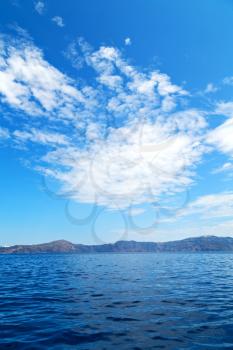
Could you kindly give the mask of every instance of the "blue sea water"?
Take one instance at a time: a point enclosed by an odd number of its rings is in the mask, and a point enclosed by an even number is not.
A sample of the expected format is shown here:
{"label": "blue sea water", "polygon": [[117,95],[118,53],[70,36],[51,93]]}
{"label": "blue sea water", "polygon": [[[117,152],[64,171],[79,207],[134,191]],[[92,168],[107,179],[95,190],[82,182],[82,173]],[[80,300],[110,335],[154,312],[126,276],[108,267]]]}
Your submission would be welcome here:
{"label": "blue sea water", "polygon": [[62,255],[0,255],[0,349],[144,349],[233,349],[233,254],[206,254],[124,254]]}

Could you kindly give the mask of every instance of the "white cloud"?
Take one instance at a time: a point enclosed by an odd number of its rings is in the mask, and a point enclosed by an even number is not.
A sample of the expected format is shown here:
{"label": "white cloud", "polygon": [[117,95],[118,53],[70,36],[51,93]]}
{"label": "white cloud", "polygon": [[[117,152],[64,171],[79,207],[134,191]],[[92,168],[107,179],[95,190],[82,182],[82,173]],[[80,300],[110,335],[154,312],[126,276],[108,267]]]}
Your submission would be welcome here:
{"label": "white cloud", "polygon": [[53,22],[57,24],[56,25],[60,27],[64,27],[65,25],[62,17],[60,16],[54,16],[52,19]]}
{"label": "white cloud", "polygon": [[69,60],[71,61],[73,67],[77,69],[81,69],[83,67],[84,63],[84,59],[80,54],[79,44],[79,40],[75,40],[69,44],[67,49],[64,53],[65,57]]}
{"label": "white cloud", "polygon": [[31,43],[22,40],[16,43],[3,36],[0,40],[0,45],[2,48],[0,56],[0,97],[2,101],[7,103],[13,107],[31,115],[48,115],[51,117],[68,119],[72,117],[80,104],[84,102],[85,99],[81,91],[77,90],[73,82],[63,74],[45,61],[41,51],[34,47]]}
{"label": "white cloud", "polygon": [[[117,48],[102,46],[96,52],[82,40],[78,41],[83,61],[93,73],[93,79],[90,85],[74,81],[47,62],[40,51],[31,42],[11,40],[7,37],[2,37],[0,56],[0,95],[2,103],[12,108],[12,116],[14,110],[19,111],[16,130],[13,134],[14,139],[20,142],[37,142],[38,144],[33,150],[39,150],[37,169],[46,175],[53,177],[60,182],[62,190],[75,200],[87,203],[95,202],[108,208],[125,208],[134,205],[159,201],[162,196],[184,191],[194,182],[195,170],[206,150],[203,141],[207,124],[205,120],[206,112],[192,108],[183,108],[181,103],[188,94],[182,87],[172,82],[169,76],[158,71],[137,69],[126,60]],[[45,147],[41,158],[42,146]]]}
{"label": "white cloud", "polygon": [[17,130],[13,132],[13,136],[17,139],[15,140],[25,142],[27,141],[36,142],[47,145],[49,144],[58,145],[67,145],[68,143],[68,138],[64,135],[58,133],[45,131],[37,130],[33,128],[29,131],[23,131]]}
{"label": "white cloud", "polygon": [[196,200],[188,204],[188,205],[182,212],[180,216],[194,215],[195,214],[201,215],[201,218],[216,218],[233,217],[233,192],[224,192],[221,193],[206,195],[200,197]]}
{"label": "white cloud", "polygon": [[[190,237],[208,236],[210,235],[226,237],[227,236],[233,236],[233,221],[230,219],[225,219],[224,221],[218,222],[213,222],[209,221],[205,222],[194,221],[181,222],[183,223],[177,227],[173,227],[169,230],[160,228],[155,231],[155,230],[149,235],[143,236],[143,240],[147,239],[149,241],[153,240],[158,241],[178,240]],[[129,238],[132,239],[136,239],[140,240],[140,235],[136,236],[135,234],[131,234]]]}
{"label": "white cloud", "polygon": [[226,155],[230,158],[228,162],[226,162],[221,166],[216,169],[214,169],[213,173],[231,172],[233,169],[233,165],[232,161],[233,157],[233,137],[232,139],[233,131],[233,101],[223,102],[218,103],[215,112],[217,114],[227,117],[228,119],[217,127],[208,132],[206,138],[206,142],[213,146],[217,150]]}
{"label": "white cloud", "polygon": [[233,118],[226,120],[223,124],[222,124],[213,130],[209,132],[207,139],[207,143],[208,142],[213,145],[222,152],[228,154],[232,157],[233,155],[233,136],[232,138],[233,132]]}
{"label": "white cloud", "polygon": [[208,83],[204,91],[204,93],[213,93],[217,91],[219,89],[212,83]]}
{"label": "white cloud", "polygon": [[164,242],[185,239],[189,237],[212,236],[217,236],[224,237],[228,236],[233,237],[233,221],[227,219],[222,222],[217,223],[215,222],[202,222],[200,226],[200,222],[192,221],[183,222],[179,225],[172,224],[170,228],[167,227],[165,228],[161,226],[159,220],[156,227],[142,230],[128,229],[127,232],[127,237],[125,237],[125,230],[118,230],[118,237],[129,240],[143,241],[148,242]]}
{"label": "white cloud", "polygon": [[30,41],[31,39],[31,37],[27,30],[26,30],[18,25],[17,23],[13,23],[8,26],[9,28],[10,29],[18,35],[25,39]]}
{"label": "white cloud", "polygon": [[38,14],[42,15],[44,13],[45,9],[45,5],[43,1],[39,1],[35,2],[35,9],[38,13]]}
{"label": "white cloud", "polygon": [[225,77],[223,80],[223,84],[228,85],[233,85],[233,76],[227,76],[229,77]]}
{"label": "white cloud", "polygon": [[215,112],[217,114],[223,115],[229,117],[233,117],[233,102],[231,101],[227,101],[229,102],[219,102],[216,107]]}
{"label": "white cloud", "polygon": [[124,41],[126,46],[130,46],[132,43],[131,39],[128,37],[124,39],[126,40]]}
{"label": "white cloud", "polygon": [[221,166],[217,168],[212,172],[215,174],[225,172],[232,171],[233,169],[233,163],[231,162],[227,162],[225,163]]}
{"label": "white cloud", "polygon": [[[64,173],[56,174],[57,179],[63,180],[63,190],[68,193],[73,192],[72,198],[79,201],[91,203],[95,201],[102,205],[113,208],[118,207],[124,208],[133,204],[140,204],[146,202],[153,202],[159,199],[159,196],[165,193],[181,191],[193,182],[190,170],[200,159],[203,150],[200,144],[198,136],[194,133],[190,135],[175,132],[176,125],[169,122],[151,124],[147,122],[140,123],[112,130],[106,139],[97,141],[86,150],[66,149],[48,153],[44,160],[51,164],[55,163],[61,166],[69,166],[70,170],[66,172],[64,180]],[[67,160],[67,151],[69,155]]]}
{"label": "white cloud", "polygon": [[8,129],[1,127],[0,128],[0,140],[7,139],[10,137],[10,134]]}
{"label": "white cloud", "polygon": [[141,208],[132,208],[128,213],[129,216],[138,216],[144,213],[145,211],[145,209]]}

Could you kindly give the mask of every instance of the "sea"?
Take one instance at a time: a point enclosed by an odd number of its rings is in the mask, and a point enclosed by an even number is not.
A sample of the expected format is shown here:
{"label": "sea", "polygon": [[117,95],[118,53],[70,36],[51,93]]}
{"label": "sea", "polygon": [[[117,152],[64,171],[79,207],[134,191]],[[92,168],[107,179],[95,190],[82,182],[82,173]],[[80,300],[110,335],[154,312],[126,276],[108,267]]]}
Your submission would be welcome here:
{"label": "sea", "polygon": [[121,349],[178,349],[206,350],[211,349],[233,349],[233,254],[199,253],[120,254],[110,253],[106,254],[14,255],[0,255],[0,349],[62,349]]}

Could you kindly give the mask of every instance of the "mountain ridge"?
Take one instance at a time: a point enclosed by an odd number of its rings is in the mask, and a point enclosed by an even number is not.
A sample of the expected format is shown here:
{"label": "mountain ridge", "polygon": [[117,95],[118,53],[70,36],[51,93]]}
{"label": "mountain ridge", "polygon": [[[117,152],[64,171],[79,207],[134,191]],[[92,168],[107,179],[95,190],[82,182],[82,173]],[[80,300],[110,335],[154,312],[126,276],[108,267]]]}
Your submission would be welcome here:
{"label": "mountain ridge", "polygon": [[140,252],[145,253],[174,252],[233,252],[233,237],[207,236],[200,236],[198,237],[192,237],[179,240],[164,242],[140,242],[132,240],[126,241],[121,240],[114,243],[109,243],[94,245],[76,244],[62,239],[46,243],[27,245],[15,245],[7,247],[0,247],[0,254],[35,254],[58,253],[74,253],[78,254],[87,253],[133,253]]}

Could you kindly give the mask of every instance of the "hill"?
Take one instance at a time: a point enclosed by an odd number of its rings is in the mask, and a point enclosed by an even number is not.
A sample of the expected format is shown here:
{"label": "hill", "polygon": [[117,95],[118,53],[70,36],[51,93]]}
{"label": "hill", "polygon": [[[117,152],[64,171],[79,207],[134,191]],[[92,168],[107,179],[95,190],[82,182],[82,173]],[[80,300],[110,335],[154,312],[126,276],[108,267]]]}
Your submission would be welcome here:
{"label": "hill", "polygon": [[119,253],[148,252],[152,253],[167,252],[233,252],[233,238],[229,237],[205,236],[200,236],[202,237],[189,238],[181,240],[166,242],[148,242],[126,241],[119,241],[113,244],[91,245],[75,244],[65,240],[60,240],[47,243],[31,245],[16,245],[8,247],[0,247],[0,254],[25,254],[60,253],[74,253],[78,254],[85,253]]}

